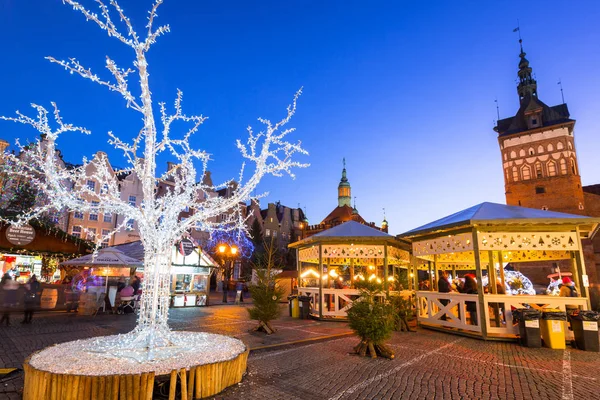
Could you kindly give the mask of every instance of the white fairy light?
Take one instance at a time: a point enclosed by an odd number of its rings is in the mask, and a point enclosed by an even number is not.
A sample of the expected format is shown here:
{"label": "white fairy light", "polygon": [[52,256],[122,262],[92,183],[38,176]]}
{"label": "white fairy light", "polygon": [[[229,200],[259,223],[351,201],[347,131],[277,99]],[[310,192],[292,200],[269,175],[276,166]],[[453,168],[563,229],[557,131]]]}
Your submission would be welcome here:
{"label": "white fairy light", "polygon": [[[120,68],[112,58],[106,58],[106,67],[114,79],[104,80],[73,58],[64,61],[47,56],[48,60],[63,67],[72,74],[76,74],[120,94],[126,100],[126,106],[142,114],[143,126],[136,138],[127,143],[111,132],[109,143],[122,152],[129,165],[127,170],[138,177],[142,183],[143,201],[139,208],[121,199],[118,186],[105,155],[83,160],[83,165],[72,169],[60,167],[55,142],[65,132],[91,133],[84,128],[64,123],[56,105],[52,102],[54,123],[49,122],[48,111],[43,107],[32,103],[38,117],[32,118],[17,111],[16,116],[0,118],[32,126],[41,133],[43,138],[26,147],[20,145],[21,155],[4,155],[16,165],[13,173],[20,175],[47,198],[47,202],[17,217],[16,221],[5,221],[20,225],[53,209],[60,210],[123,215],[123,222],[109,233],[98,238],[98,244],[125,227],[130,219],[137,221],[140,237],[145,249],[144,260],[145,276],[138,320],[135,331],[110,350],[116,353],[132,346],[146,349],[148,359],[160,358],[156,351],[173,345],[172,334],[167,324],[170,294],[170,250],[173,244],[193,228],[211,231],[217,229],[245,229],[244,220],[236,210],[250,199],[258,183],[266,175],[281,176],[285,173],[294,178],[292,169],[309,165],[292,160],[295,153],[308,154],[299,143],[288,142],[285,138],[295,129],[286,127],[295,112],[300,89],[295,95],[285,117],[276,123],[260,118],[265,128],[257,134],[249,126],[247,142],[237,141],[237,146],[247,163],[254,166],[246,181],[241,180],[229,198],[208,196],[216,187],[230,185],[230,180],[222,185],[208,186],[202,183],[202,177],[207,169],[209,153],[191,148],[190,139],[206,118],[200,115],[185,115],[182,110],[182,92],[178,90],[174,104],[174,112],[170,113],[165,103],[159,103],[160,117],[158,121],[154,114],[146,54],[159,36],[169,32],[168,24],[154,29],[154,23],[161,0],[155,0],[149,15],[146,34],[138,35],[116,0],[109,0],[109,6],[98,0],[100,15],[88,10],[75,0],[63,0],[91,21],[134,51],[135,55],[132,68]],[[177,162],[176,167],[156,177],[156,158],[162,152],[168,152]],[[171,124],[176,121],[191,123],[191,128],[180,138],[171,137]],[[139,77],[139,96],[133,94],[128,80],[135,72]],[[103,189],[99,194],[86,186],[87,179],[94,179]],[[155,194],[159,182],[168,182],[170,189],[159,196]],[[111,17],[110,10],[116,13],[126,32],[122,33]],[[180,211],[187,208],[194,212],[184,221],[179,220]],[[230,215],[219,224],[210,222],[220,215]],[[243,178],[249,166],[244,163],[239,178]],[[202,166],[200,175],[194,165],[197,161]]]}

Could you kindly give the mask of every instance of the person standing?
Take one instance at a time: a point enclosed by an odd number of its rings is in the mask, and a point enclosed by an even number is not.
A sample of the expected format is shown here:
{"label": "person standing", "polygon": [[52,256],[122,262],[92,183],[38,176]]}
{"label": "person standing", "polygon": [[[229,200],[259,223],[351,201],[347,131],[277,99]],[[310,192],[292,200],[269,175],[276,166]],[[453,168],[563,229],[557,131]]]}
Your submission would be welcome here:
{"label": "person standing", "polygon": [[[462,289],[462,293],[469,294],[478,294],[477,283],[473,274],[466,274],[464,277],[464,285]],[[478,325],[477,310],[477,302],[473,301],[465,301],[467,311],[468,311],[472,325]]]}
{"label": "person standing", "polygon": [[40,286],[41,286],[34,273],[25,286],[24,297],[24,320],[20,323],[26,324],[31,323],[35,308],[37,305],[39,297]]}
{"label": "person standing", "polygon": [[14,280],[9,273],[5,273],[0,282],[4,296],[3,305],[3,312],[2,316],[0,320],[0,325],[2,322],[6,322],[6,326],[10,326],[10,313],[12,309],[16,306],[17,302],[17,289],[19,288],[19,284]]}
{"label": "person standing", "polygon": [[[450,293],[452,290],[451,285],[448,279],[447,271],[441,269],[440,276],[438,282],[438,293]],[[440,303],[444,306],[448,305],[450,301],[449,299],[440,299]],[[446,321],[448,316],[444,313],[440,319]]]}

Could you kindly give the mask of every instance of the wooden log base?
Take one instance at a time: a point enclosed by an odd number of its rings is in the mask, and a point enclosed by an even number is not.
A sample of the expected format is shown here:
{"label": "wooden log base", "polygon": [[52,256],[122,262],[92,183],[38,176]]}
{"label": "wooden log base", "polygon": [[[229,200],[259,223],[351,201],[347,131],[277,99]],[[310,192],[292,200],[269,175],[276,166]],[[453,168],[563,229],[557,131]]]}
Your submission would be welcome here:
{"label": "wooden log base", "polygon": [[[153,398],[155,379],[161,377],[152,372],[130,375],[103,375],[99,376],[59,374],[39,370],[31,366],[28,357],[23,364],[25,376],[23,400],[60,400],[64,399],[81,400],[149,400]],[[188,369],[175,370],[163,377],[169,377],[169,400],[194,400],[214,396],[228,387],[240,382],[246,370],[248,354],[247,350],[233,359],[216,363],[194,366]]]}
{"label": "wooden log base", "polygon": [[262,332],[264,332],[269,335],[275,333],[276,331],[268,322],[266,323],[262,321],[261,320],[259,324],[255,329],[254,327],[253,331]]}
{"label": "wooden log base", "polygon": [[376,344],[372,342],[362,340],[358,345],[354,347],[354,353],[363,356],[367,356],[367,352],[371,358],[383,357],[391,360],[395,358],[393,351],[383,344]]}

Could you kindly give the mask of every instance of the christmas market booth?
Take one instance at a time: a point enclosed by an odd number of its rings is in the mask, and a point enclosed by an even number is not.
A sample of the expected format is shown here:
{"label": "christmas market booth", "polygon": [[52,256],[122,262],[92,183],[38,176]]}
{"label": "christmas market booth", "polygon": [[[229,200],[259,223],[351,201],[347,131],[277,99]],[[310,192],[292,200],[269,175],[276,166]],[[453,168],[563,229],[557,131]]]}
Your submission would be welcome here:
{"label": "christmas market booth", "polygon": [[320,319],[346,319],[347,311],[355,300],[360,297],[360,292],[353,287],[357,280],[375,280],[379,282],[388,282],[389,292],[399,289],[398,282],[401,271],[407,277],[410,262],[409,245],[382,231],[354,221],[349,221],[289,245],[297,250],[298,284],[298,295],[310,296],[312,305],[310,315]]}
{"label": "christmas market booth", "polygon": [[[426,290],[417,290],[417,312],[420,325],[483,338],[513,339],[517,337],[518,327],[513,318],[512,311],[521,308],[545,309],[590,309],[588,282],[582,250],[581,239],[591,239],[598,228],[600,219],[576,215],[491,203],[482,203],[407,232],[399,236],[412,242],[413,267],[428,271],[429,283]],[[536,294],[526,276],[507,266],[528,264],[533,268],[548,267],[559,260],[566,260],[571,267],[572,277],[580,297],[562,297]],[[449,282],[459,290],[446,293],[436,291],[442,271],[451,272],[454,281]],[[466,293],[459,293],[462,281],[475,279],[476,287]]]}
{"label": "christmas market booth", "polygon": [[33,221],[29,224],[20,227],[4,224],[0,224],[0,265],[3,274],[9,271],[14,275],[19,282],[25,282],[34,274],[43,282],[53,282],[55,274],[57,274],[59,262],[72,258],[78,255],[90,253],[93,245],[89,242],[75,237],[59,229]]}
{"label": "christmas market booth", "polygon": [[[205,252],[190,239],[184,239],[172,247],[171,254],[171,272],[172,276],[171,285],[171,306],[178,307],[203,306],[207,304],[210,276],[217,263]],[[144,249],[141,241],[136,241],[128,243],[117,245],[113,247],[132,257],[138,258],[143,260],[144,256]],[[136,269],[136,275],[143,279],[144,270],[143,266]]]}

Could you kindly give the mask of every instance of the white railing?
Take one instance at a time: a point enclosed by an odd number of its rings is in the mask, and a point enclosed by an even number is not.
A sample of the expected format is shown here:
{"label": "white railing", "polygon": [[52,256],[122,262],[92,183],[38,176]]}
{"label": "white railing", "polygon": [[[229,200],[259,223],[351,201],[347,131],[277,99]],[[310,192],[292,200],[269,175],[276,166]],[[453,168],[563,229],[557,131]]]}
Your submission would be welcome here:
{"label": "white railing", "polygon": [[[478,295],[453,293],[442,293],[426,291],[417,291],[417,298],[418,306],[417,314],[419,322],[435,326],[458,329],[475,332],[481,332],[481,328],[477,320],[479,313],[479,308]],[[467,312],[467,302],[476,312],[471,319],[471,313]]]}
{"label": "white railing", "polygon": [[346,312],[351,307],[354,300],[360,297],[360,292],[355,289],[334,289],[322,288],[323,298],[319,303],[319,289],[314,287],[306,288],[298,288],[299,295],[310,296],[312,306],[311,315],[318,316],[320,307],[323,309],[322,317],[342,318],[346,318]]}
{"label": "white railing", "polygon": [[485,294],[484,298],[486,322],[488,322],[487,331],[490,334],[511,337],[518,335],[518,327],[513,320],[512,309],[524,308],[528,307],[539,310],[546,308],[558,309],[564,312],[568,308],[572,309],[577,308],[587,310],[587,298],[579,297],[575,298],[571,297],[543,296],[515,295],[516,296],[502,295],[491,295]]}
{"label": "white railing", "polygon": [[[476,294],[471,295],[456,293],[442,293],[426,291],[417,291],[417,315],[420,323],[432,326],[457,329],[481,333],[481,328],[478,320],[480,313],[480,305]],[[547,308],[558,309],[565,312],[567,308],[574,308],[587,309],[587,298],[579,298],[548,296],[537,296],[521,295],[517,296],[505,295],[495,295],[485,294],[483,304],[488,335],[511,338],[518,334],[518,327],[513,320],[512,310],[520,308],[532,308],[540,310]],[[474,302],[477,313],[472,320],[466,308],[467,302]]]}
{"label": "white railing", "polygon": [[[356,289],[335,289],[323,288],[323,298],[321,304],[323,311],[323,317],[330,318],[347,318],[347,311],[352,305],[355,300],[360,297],[360,291]],[[319,289],[312,287],[298,288],[299,295],[303,295],[311,297],[311,315],[319,317],[319,309],[320,305],[318,300],[319,294]],[[391,291],[390,295],[412,296],[413,291],[405,291],[399,292]],[[378,296],[385,297],[383,293]]]}

